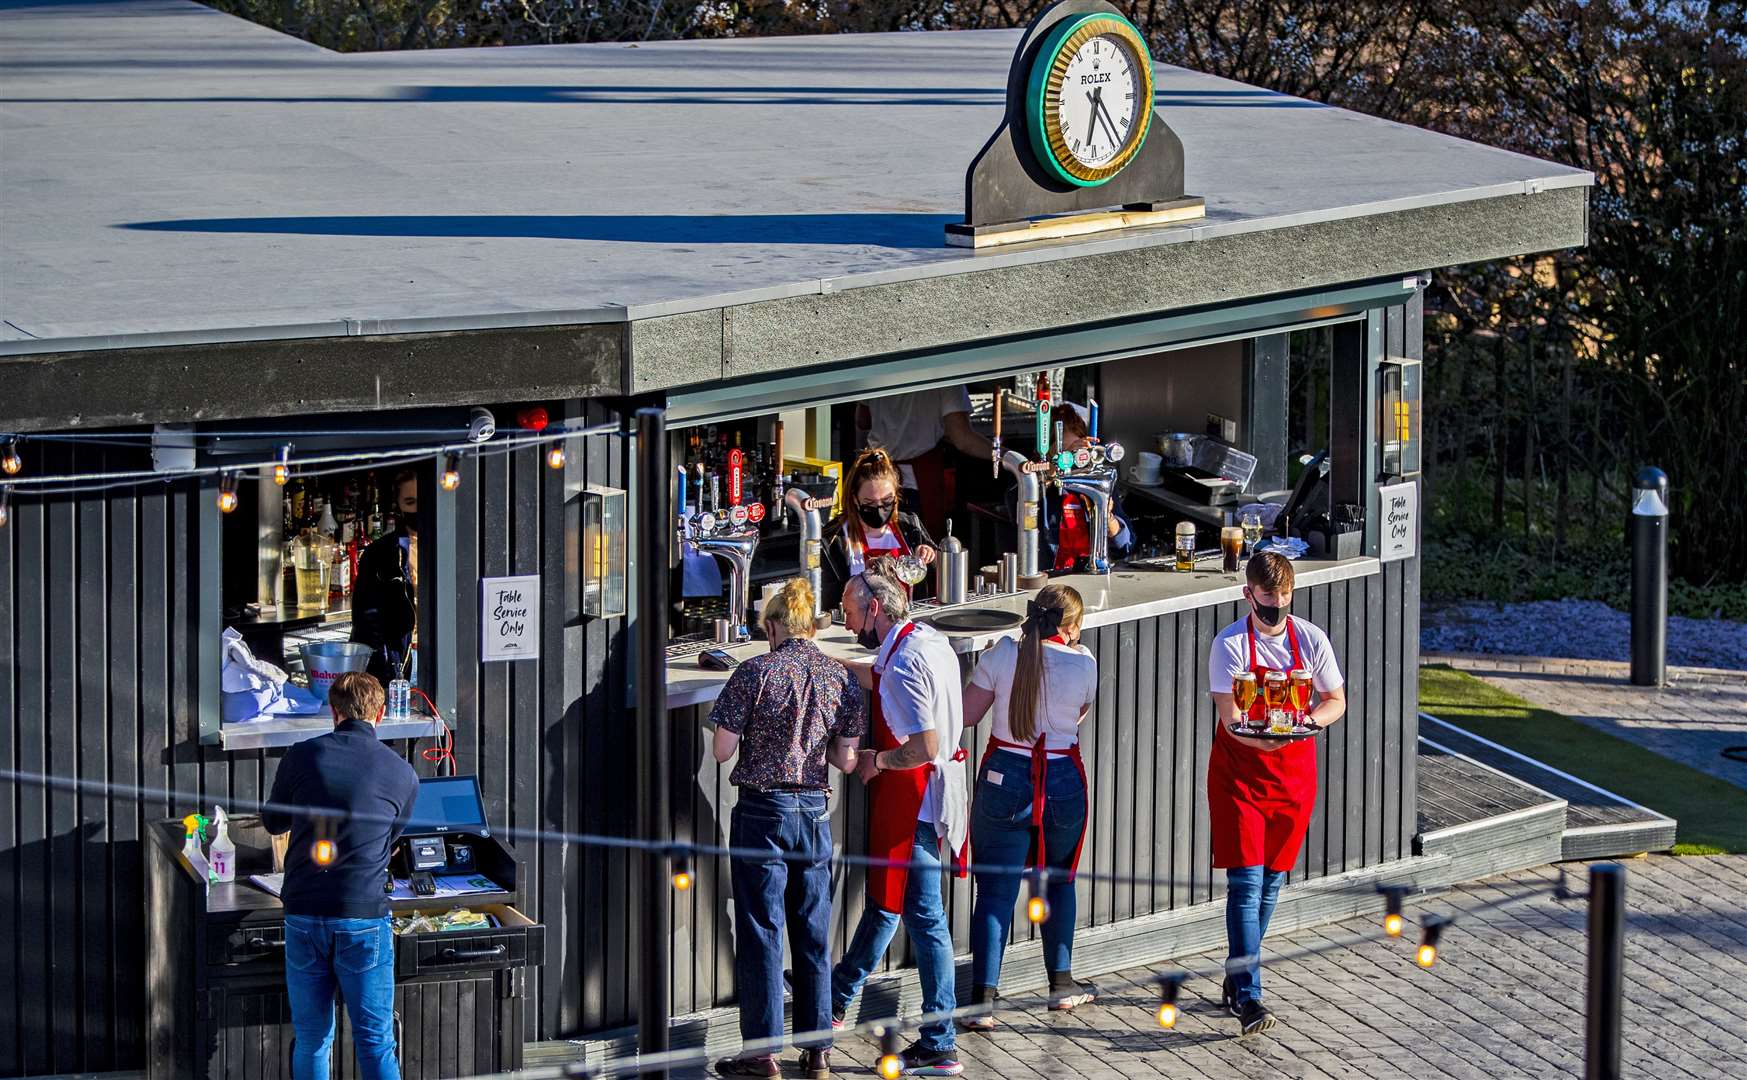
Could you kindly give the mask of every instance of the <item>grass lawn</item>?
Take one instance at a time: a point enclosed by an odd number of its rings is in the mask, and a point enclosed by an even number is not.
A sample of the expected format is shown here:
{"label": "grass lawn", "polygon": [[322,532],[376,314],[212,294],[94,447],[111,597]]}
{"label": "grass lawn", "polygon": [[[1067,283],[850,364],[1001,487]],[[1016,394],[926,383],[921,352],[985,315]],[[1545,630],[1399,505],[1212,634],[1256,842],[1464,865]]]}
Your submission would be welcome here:
{"label": "grass lawn", "polygon": [[1441,665],[1423,667],[1420,672],[1420,708],[1426,712],[1671,817],[1678,822],[1677,854],[1747,853],[1747,790],[1663,757],[1634,744],[1596,730],[1566,716],[1537,707],[1478,678]]}

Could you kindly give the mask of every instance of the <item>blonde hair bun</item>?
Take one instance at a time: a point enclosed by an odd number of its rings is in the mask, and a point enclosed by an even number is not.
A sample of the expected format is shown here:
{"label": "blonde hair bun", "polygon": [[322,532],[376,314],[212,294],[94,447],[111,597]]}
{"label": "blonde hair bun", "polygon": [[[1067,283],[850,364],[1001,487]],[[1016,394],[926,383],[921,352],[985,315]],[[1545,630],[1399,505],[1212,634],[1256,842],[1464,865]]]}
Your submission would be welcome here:
{"label": "blonde hair bun", "polygon": [[812,637],[815,631],[814,614],[816,598],[809,581],[802,576],[787,580],[778,592],[767,602],[763,620],[766,625],[780,625],[789,636]]}

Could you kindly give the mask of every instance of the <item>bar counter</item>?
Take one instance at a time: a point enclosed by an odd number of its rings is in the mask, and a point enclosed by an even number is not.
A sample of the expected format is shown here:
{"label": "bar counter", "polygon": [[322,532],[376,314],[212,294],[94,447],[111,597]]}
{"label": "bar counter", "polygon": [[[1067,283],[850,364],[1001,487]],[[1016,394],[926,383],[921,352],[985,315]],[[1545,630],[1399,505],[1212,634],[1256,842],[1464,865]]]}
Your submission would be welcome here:
{"label": "bar counter", "polygon": [[[1051,580],[1077,588],[1085,605],[1083,631],[1183,611],[1242,601],[1242,574],[1213,569],[1216,559],[1202,560],[1192,572],[1175,572],[1170,557],[1126,563],[1107,575],[1067,575]],[[691,656],[669,660],[667,682],[668,708],[675,709],[708,704],[718,697],[731,672],[706,670]],[[1374,558],[1295,561],[1297,590],[1379,573],[1380,565]],[[948,611],[978,609],[1005,611],[1022,615],[1034,591],[981,598],[962,605],[931,607],[916,613],[919,620]],[[819,633],[815,640],[828,657],[866,660],[870,655],[843,626],[835,623]],[[1017,634],[1017,629],[973,634],[952,634],[955,647],[961,654],[977,654],[1000,638]],[[766,642],[757,641],[725,649],[740,662],[769,650]]]}

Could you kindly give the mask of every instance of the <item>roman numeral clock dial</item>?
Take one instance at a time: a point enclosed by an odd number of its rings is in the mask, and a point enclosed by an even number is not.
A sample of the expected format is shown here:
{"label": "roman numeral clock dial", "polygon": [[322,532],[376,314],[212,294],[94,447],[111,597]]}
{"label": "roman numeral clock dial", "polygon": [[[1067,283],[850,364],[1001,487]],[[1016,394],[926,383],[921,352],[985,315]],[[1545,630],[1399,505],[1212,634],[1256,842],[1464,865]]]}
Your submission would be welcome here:
{"label": "roman numeral clock dial", "polygon": [[1117,14],[1095,13],[1064,20],[1039,46],[1031,73],[1026,101],[1031,147],[1039,163],[1057,179],[1076,186],[1091,187],[1107,182],[1132,160],[1144,141],[1152,114],[1153,78],[1148,48],[1136,28]]}

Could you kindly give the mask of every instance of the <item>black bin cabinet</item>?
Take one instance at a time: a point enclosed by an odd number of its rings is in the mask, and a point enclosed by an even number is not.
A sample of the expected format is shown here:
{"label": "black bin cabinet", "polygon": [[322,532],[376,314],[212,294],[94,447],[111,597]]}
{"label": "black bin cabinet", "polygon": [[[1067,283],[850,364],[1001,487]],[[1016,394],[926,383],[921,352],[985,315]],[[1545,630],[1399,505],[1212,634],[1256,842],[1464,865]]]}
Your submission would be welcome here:
{"label": "black bin cabinet", "polygon": [[[284,913],[277,899],[246,882],[247,875],[271,868],[269,840],[257,817],[231,818],[230,835],[238,846],[238,881],[204,890],[180,852],[184,833],[178,820],[156,823],[148,846],[147,931],[148,1080],[290,1079],[294,1030],[284,980]],[[529,968],[542,964],[545,929],[516,910],[516,866],[512,850],[489,838],[471,837],[480,871],[506,887],[502,892],[430,901],[394,901],[394,910],[441,912],[460,905],[496,914],[499,927],[395,937],[395,1011],[402,1075],[409,1080],[502,1072],[522,1067],[525,1038],[524,1010]],[[331,1074],[347,1079],[359,1075],[344,1005],[339,1006]]]}

